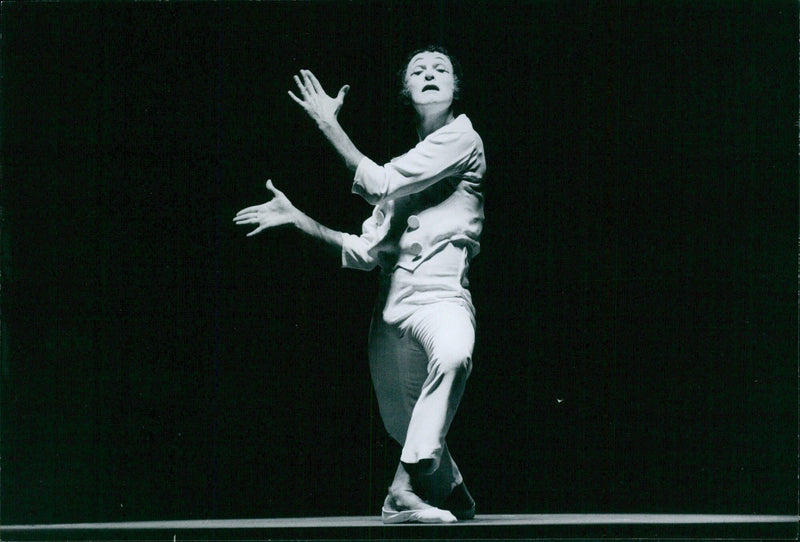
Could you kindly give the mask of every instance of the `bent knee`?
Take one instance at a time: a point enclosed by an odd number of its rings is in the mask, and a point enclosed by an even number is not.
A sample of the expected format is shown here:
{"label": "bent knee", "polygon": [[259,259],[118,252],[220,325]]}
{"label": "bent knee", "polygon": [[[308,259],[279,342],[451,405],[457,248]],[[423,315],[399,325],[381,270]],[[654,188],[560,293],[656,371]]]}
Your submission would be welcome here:
{"label": "bent knee", "polygon": [[441,353],[433,360],[433,367],[438,372],[446,374],[453,374],[456,376],[468,376],[472,368],[472,360],[471,353],[455,350]]}

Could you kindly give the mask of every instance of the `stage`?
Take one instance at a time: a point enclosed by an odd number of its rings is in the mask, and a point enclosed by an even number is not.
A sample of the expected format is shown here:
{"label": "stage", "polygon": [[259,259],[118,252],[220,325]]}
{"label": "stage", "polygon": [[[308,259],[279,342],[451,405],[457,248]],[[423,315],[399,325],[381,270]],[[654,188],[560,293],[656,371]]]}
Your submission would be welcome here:
{"label": "stage", "polygon": [[474,520],[445,525],[423,525],[417,524],[383,525],[377,516],[271,518],[267,519],[193,520],[31,525],[10,525],[0,528],[1,540],[176,540],[288,540],[317,539],[321,540],[424,539],[432,540],[475,539],[511,540],[532,539],[604,539],[637,538],[660,539],[747,539],[796,540],[798,535],[798,516],[775,515],[635,514],[499,514],[495,515],[478,515]]}

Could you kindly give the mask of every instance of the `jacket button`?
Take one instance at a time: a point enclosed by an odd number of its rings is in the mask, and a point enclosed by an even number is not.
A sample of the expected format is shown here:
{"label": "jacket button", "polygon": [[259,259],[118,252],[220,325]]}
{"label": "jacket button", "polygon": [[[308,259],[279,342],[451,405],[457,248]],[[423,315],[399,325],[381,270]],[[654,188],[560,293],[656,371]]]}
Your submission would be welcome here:
{"label": "jacket button", "polygon": [[419,219],[416,215],[412,215],[408,217],[407,221],[408,229],[411,230],[416,230],[420,225]]}
{"label": "jacket button", "polygon": [[409,251],[412,255],[416,256],[419,256],[422,252],[422,245],[418,243],[414,243],[409,247]]}

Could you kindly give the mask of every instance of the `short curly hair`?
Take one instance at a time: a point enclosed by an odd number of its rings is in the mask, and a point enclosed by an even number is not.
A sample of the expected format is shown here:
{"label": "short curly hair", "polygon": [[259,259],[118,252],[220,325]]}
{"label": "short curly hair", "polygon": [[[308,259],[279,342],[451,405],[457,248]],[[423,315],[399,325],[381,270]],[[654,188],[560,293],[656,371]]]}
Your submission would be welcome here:
{"label": "short curly hair", "polygon": [[425,52],[434,52],[442,54],[449,59],[453,67],[454,86],[453,101],[454,103],[459,100],[462,89],[462,80],[463,74],[461,66],[458,60],[443,46],[435,44],[416,49],[407,55],[403,64],[397,72],[400,88],[399,99],[402,105],[411,105],[410,94],[406,85],[406,72],[409,64],[414,57],[419,54]]}

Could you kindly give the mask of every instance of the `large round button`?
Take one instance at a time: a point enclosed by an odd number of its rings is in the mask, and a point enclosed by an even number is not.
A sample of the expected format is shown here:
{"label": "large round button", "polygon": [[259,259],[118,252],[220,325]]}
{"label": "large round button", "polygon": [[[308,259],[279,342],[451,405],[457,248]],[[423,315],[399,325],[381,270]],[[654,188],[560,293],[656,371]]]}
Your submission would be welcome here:
{"label": "large round button", "polygon": [[407,221],[408,229],[410,230],[414,230],[418,228],[419,228],[420,224],[419,219],[416,215],[412,215],[408,217]]}
{"label": "large round button", "polygon": [[409,252],[415,256],[419,256],[422,252],[422,245],[418,243],[413,243],[409,248]]}

